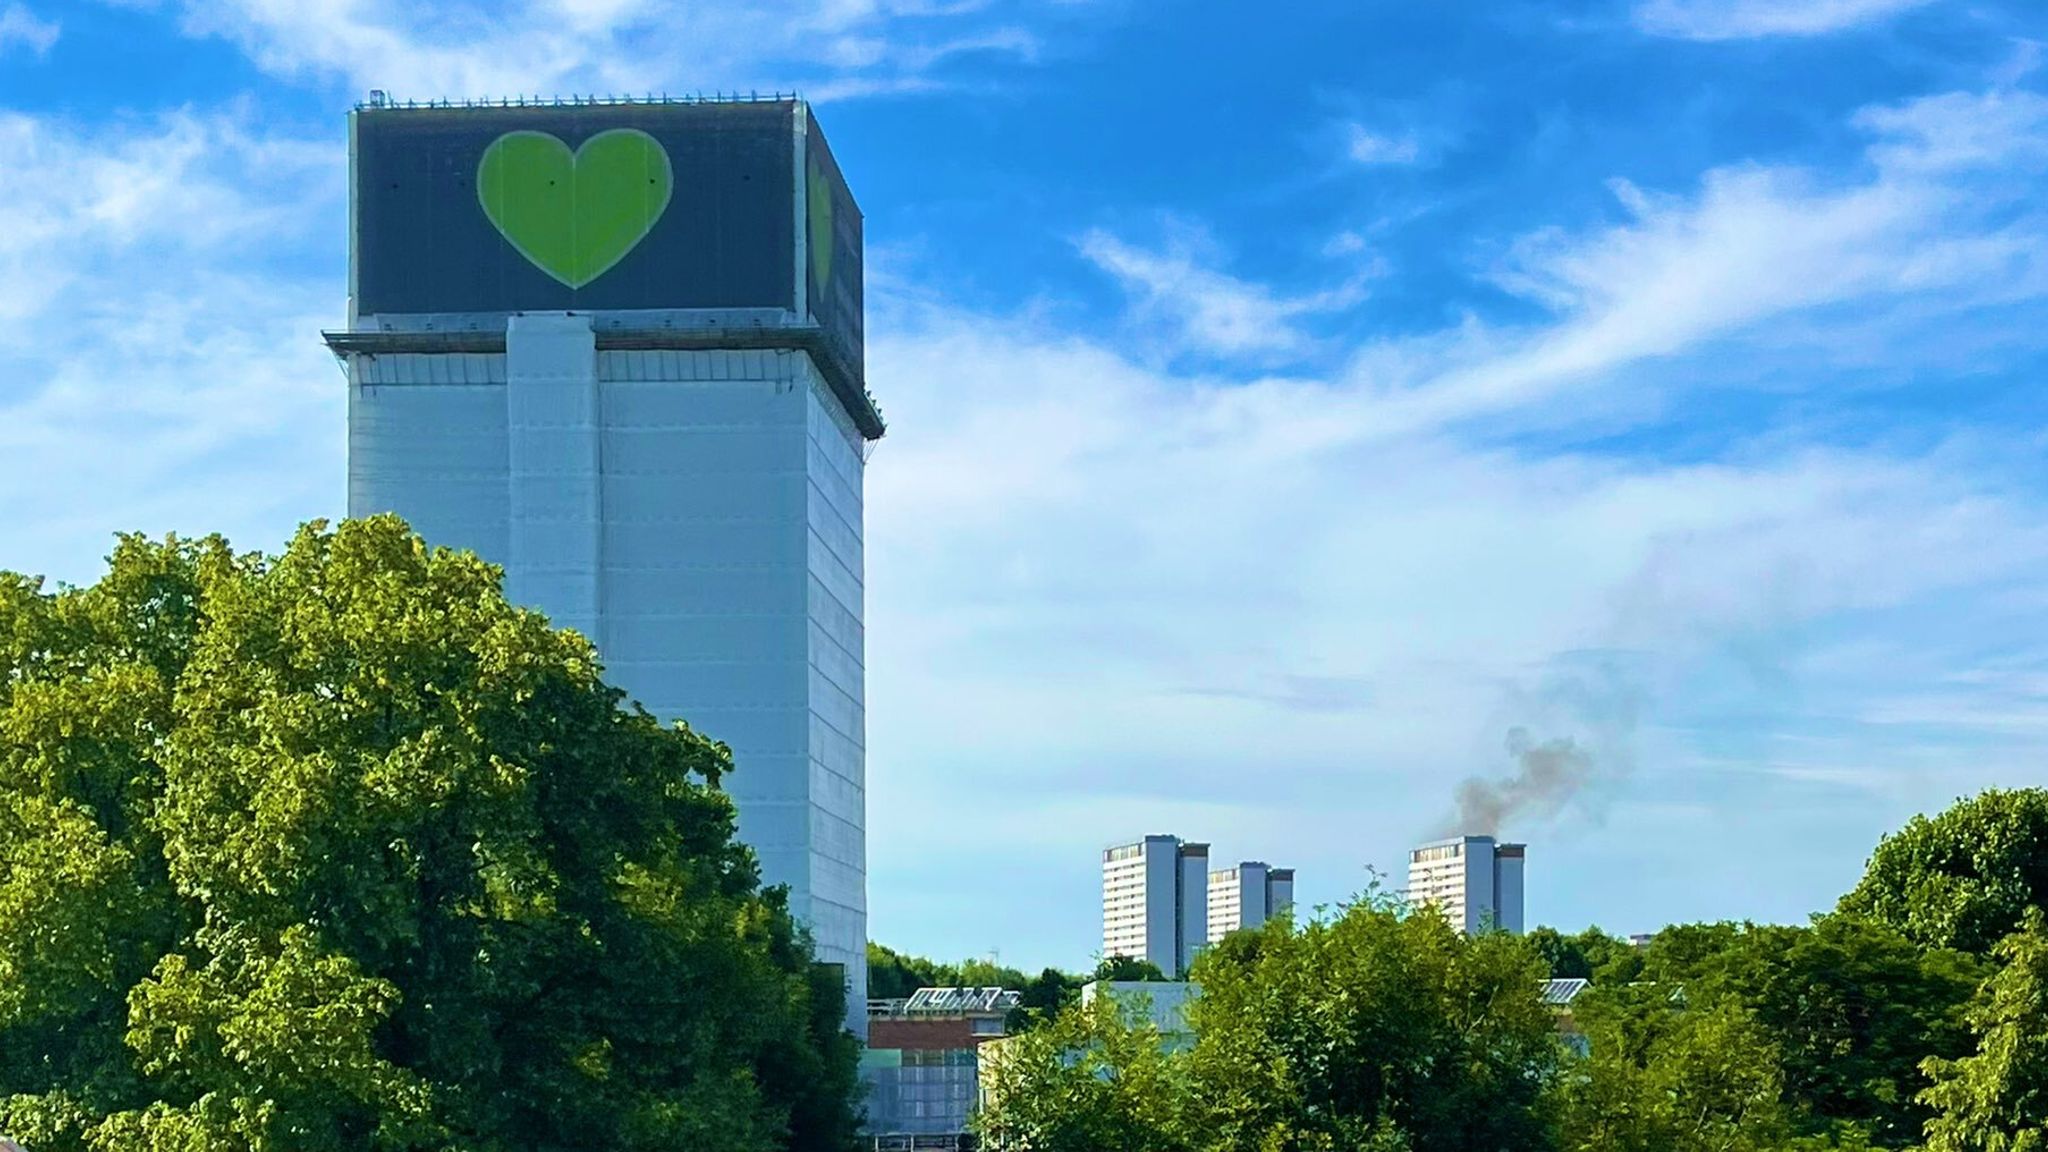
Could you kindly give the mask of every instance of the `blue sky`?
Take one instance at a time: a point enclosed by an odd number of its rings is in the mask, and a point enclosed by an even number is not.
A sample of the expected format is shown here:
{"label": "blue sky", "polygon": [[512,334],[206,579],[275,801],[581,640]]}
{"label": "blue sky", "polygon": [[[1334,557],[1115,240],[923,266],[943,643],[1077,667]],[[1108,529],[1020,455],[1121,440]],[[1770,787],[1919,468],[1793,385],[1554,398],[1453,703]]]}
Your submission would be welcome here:
{"label": "blue sky", "polygon": [[915,951],[1081,966],[1098,945],[1098,848],[1117,838],[1165,830],[1298,869],[1304,902],[1340,901],[1446,821],[1461,779],[1509,773],[1508,731],[1577,742],[1593,759],[1584,789],[1510,823],[1529,843],[1532,917],[1632,932],[1687,918],[1799,919],[1850,886],[1880,833],[1983,786],[2048,781],[2048,405],[2048,12],[2031,0],[1627,0],[1469,5],[959,0],[537,0],[419,5],[390,0],[0,0],[0,566],[90,581],[115,529],[225,531],[241,546],[276,548],[299,521],[342,511],[345,391],[316,334],[344,316],[345,109],[373,86],[408,98],[798,88],[813,98],[869,220],[870,381],[893,425],[868,472],[871,934]]}

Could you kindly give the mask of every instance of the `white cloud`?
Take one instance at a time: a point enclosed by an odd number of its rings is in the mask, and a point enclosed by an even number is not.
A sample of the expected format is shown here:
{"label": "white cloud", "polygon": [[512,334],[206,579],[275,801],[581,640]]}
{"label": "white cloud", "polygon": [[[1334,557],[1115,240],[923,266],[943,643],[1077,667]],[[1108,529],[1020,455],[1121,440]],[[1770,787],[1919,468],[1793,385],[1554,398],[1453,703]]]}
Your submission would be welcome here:
{"label": "white cloud", "polygon": [[88,579],[117,529],[231,531],[250,546],[275,546],[297,519],[338,511],[343,388],[317,333],[342,315],[338,258],[296,272],[282,259],[327,243],[343,210],[342,163],[332,148],[257,136],[236,118],[178,113],[136,129],[88,130],[14,113],[0,113],[0,143],[12,160],[0,173],[0,199],[9,205],[9,228],[0,231],[0,454],[0,509],[6,509],[0,566]]}
{"label": "white cloud", "polygon": [[[2048,287],[2029,167],[2048,126],[1998,94],[1953,96],[1866,112],[1867,164],[1853,177],[1751,165],[1712,172],[1682,196],[1617,185],[1621,223],[1528,238],[1501,261],[1497,278],[1555,311],[1551,322],[1513,330],[1472,324],[1363,350],[1349,371],[1325,378],[1251,380],[1224,371],[1189,376],[1032,320],[882,303],[870,364],[894,427],[870,468],[870,729],[871,835],[876,933],[912,945],[931,901],[946,909],[950,938],[1037,938],[1048,961],[1085,954],[1091,848],[1139,830],[1215,839],[1218,857],[1258,856],[1300,866],[1306,901],[1343,897],[1444,816],[1457,778],[1505,769],[1500,737],[1510,724],[1587,739],[1636,776],[1604,781],[1555,828],[1536,828],[1546,918],[1584,914],[1582,888],[1599,878],[1606,918],[1644,927],[1687,916],[1801,917],[1843,889],[1876,833],[1964,788],[2023,779],[2048,746],[2037,703],[1952,705],[1952,717],[2009,741],[1990,751],[1944,738],[1903,744],[1889,720],[1926,719],[1921,686],[1975,667],[2039,610],[1991,591],[2048,590],[2048,505],[2001,467],[1999,449],[1958,435],[1932,450],[1828,447],[1824,431],[1788,426],[1697,462],[1498,446],[1495,431],[1660,428],[1658,398],[1736,389],[1766,365],[1788,363],[1787,330],[1845,356],[1900,357],[1951,373],[1972,329],[2009,331],[2038,351]],[[1133,287],[1138,314],[1200,353],[1285,351],[1304,339],[1286,293],[1217,274],[1185,250],[1154,254],[1097,233],[1083,249]],[[1798,884],[1758,896],[1739,867],[1704,885],[1694,864],[1794,839],[1815,846]],[[985,908],[973,894],[1020,870],[1061,895]],[[1801,638],[1835,627],[1870,640],[1864,657],[1828,665]],[[1992,125],[1960,142],[1937,131],[1950,118]],[[957,885],[928,874],[937,855],[960,861]],[[1812,389],[1844,386],[1823,354]],[[1757,750],[1711,751],[1750,727]],[[1789,737],[1817,727],[1829,740],[1788,749]]]}
{"label": "white cloud", "polygon": [[1929,0],[1643,0],[1633,11],[1637,27],[1652,34],[1704,41],[1751,39],[1779,36],[1820,36],[1875,23],[1933,2]]}
{"label": "white cloud", "polygon": [[1236,278],[1206,265],[1205,238],[1183,232],[1158,251],[1136,247],[1099,228],[1080,237],[1076,245],[1086,258],[1116,278],[1133,299],[1133,317],[1150,343],[1169,345],[1181,351],[1226,357],[1283,358],[1304,351],[1313,342],[1301,325],[1305,319],[1349,310],[1365,298],[1365,276],[1359,276],[1338,287],[1300,295],[1282,295],[1263,285]]}
{"label": "white cloud", "polygon": [[2048,166],[2048,96],[2012,89],[1983,94],[1950,93],[1892,106],[1874,106],[1856,115],[1855,124],[1881,138],[1871,152],[1872,159],[1887,173],[1906,176],[1987,170],[2021,173]]}
{"label": "white cloud", "polygon": [[1384,434],[1535,405],[1570,391],[1588,402],[1631,403],[1613,395],[1614,373],[1708,342],[1742,335],[1764,321],[1800,316],[1854,301],[1880,315],[1889,308],[1964,310],[1997,304],[2013,293],[2035,300],[2048,288],[2048,224],[2035,195],[2034,176],[2048,159],[2048,102],[2024,94],[1951,94],[1862,112],[1856,123],[1873,134],[1868,179],[1845,182],[1795,167],[1743,165],[1708,172],[1692,195],[1652,195],[1621,179],[1612,185],[1626,222],[1585,232],[1548,231],[1522,238],[1492,272],[1497,283],[1555,310],[1559,323],[1527,333],[1463,333],[1447,344],[1440,339],[1367,349],[1357,371],[1384,384],[1371,397]]}
{"label": "white cloud", "polygon": [[1421,144],[1414,135],[1391,135],[1371,130],[1360,124],[1353,123],[1347,126],[1347,152],[1353,161],[1366,165],[1407,165],[1416,163],[1421,157]]}
{"label": "white cloud", "polygon": [[[1064,908],[979,910],[963,897],[958,930],[1047,941],[1047,960],[1086,953],[1071,902],[1088,898],[1089,849],[1134,831],[1172,831],[1217,842],[1216,852],[1300,865],[1308,898],[1331,900],[1364,883],[1360,863],[1386,864],[1443,816],[1455,778],[1506,767],[1499,741],[1511,723],[1612,743],[1641,766],[1627,796],[1648,803],[1682,785],[1688,741],[1657,730],[1687,715],[1687,695],[1736,641],[1857,617],[1879,634],[1935,597],[2034,579],[2048,558],[2048,508],[1999,486],[1963,451],[1931,457],[1807,447],[1734,462],[1678,464],[1492,450],[1438,429],[1374,440],[1371,411],[1347,385],[1256,384],[1174,376],[1029,322],[941,311],[894,319],[871,356],[895,428],[869,468],[870,749],[872,842],[877,932],[890,939],[924,917],[892,894],[915,890],[919,908],[955,887],[927,874],[935,854],[955,860],[962,895],[1022,871],[1067,894]],[[2021,617],[1966,604],[1927,659],[1954,664]],[[1585,824],[1621,785],[1606,784],[1568,836],[1528,828],[1560,862],[1634,835]],[[1603,691],[1642,697],[1648,710],[1640,733],[1603,731]],[[1808,764],[1804,780],[1870,766],[1866,743]],[[1629,916],[1735,914],[1738,906],[1626,905]],[[1680,853],[1728,840],[1711,819],[1666,846]],[[1772,696],[1736,685],[1734,695],[1760,710]],[[1612,659],[1618,686],[1590,676]],[[1818,889],[1782,899],[1826,900]]]}
{"label": "white cloud", "polygon": [[477,98],[578,93],[630,94],[715,87],[728,90],[805,88],[815,98],[925,87],[941,62],[968,53],[994,53],[1029,59],[1039,47],[1035,36],[986,14],[979,3],[940,4],[908,0],[771,0],[745,5],[702,4],[689,0],[469,0],[423,5],[394,0],[163,0],[178,12],[187,33],[229,40],[268,73],[291,80],[339,81],[359,92],[384,88],[400,99]]}
{"label": "white cloud", "polygon": [[[1800,670],[1811,722],[1925,718],[1929,684],[1960,697],[1987,641],[2030,625],[2039,609],[1984,590],[2038,589],[2048,554],[2048,508],[2002,481],[1985,448],[1955,436],[1939,451],[1817,445],[1799,429],[1693,463],[1500,445],[1473,423],[1573,430],[1613,419],[1614,395],[1730,387],[1750,356],[1776,356],[1785,324],[1936,308],[1946,358],[1966,332],[2040,296],[2038,210],[2024,193],[2045,126],[2012,95],[1946,97],[1864,113],[1872,149],[1847,179],[1780,167],[1731,167],[1676,195],[1621,185],[1618,223],[1526,239],[1493,273],[1555,314],[1526,329],[1469,324],[1363,349],[1345,371],[1295,379],[1258,377],[1258,362],[1312,351],[1316,318],[1359,304],[1358,286],[1295,294],[1225,274],[1197,237],[1150,250],[1095,232],[1080,247],[1127,286],[1154,342],[1214,366],[1197,373],[1026,317],[980,315],[876,292],[870,376],[894,423],[869,471],[870,821],[876,934],[893,942],[957,952],[960,938],[1028,942],[1012,959],[1073,964],[1089,951],[1092,848],[1135,830],[1214,837],[1218,851],[1300,865],[1308,901],[1345,895],[1442,815],[1453,778],[1498,766],[1507,725],[1585,734],[1607,668],[1646,703],[1624,828],[1577,811],[1570,835],[1539,839],[1534,908],[1572,908],[1572,878],[1598,871],[1646,880],[1610,896],[1622,918],[1803,912],[1838,883],[1828,875],[1748,904],[1740,883],[1686,886],[1688,905],[1652,882],[1693,853],[1719,862],[1765,842],[1817,843],[1807,788],[1828,788],[1831,836],[1890,826],[1900,809],[1954,794],[1941,743],[1907,749],[1861,736],[1767,757],[1731,834],[1727,796],[1700,791],[1690,709],[1698,698],[1763,699],[1717,671],[1740,641],[1796,648],[1792,635],[1843,619],[1912,659],[1862,659],[1830,670],[1793,650],[1757,658]],[[261,137],[235,117],[175,114],[139,130],[83,130],[32,117],[0,116],[0,200],[13,206],[0,264],[0,564],[88,579],[113,527],[225,529],[244,547],[275,546],[296,520],[341,506],[343,387],[316,334],[340,316],[341,159],[329,148]],[[2014,742],[2038,739],[2021,702],[1980,700],[1975,718]],[[2030,770],[2023,742],[1973,762],[1973,784]],[[1946,603],[1939,636],[1913,635],[1909,618]],[[583,7],[598,22],[636,10],[618,0]],[[1924,338],[1926,317],[1890,338]]]}
{"label": "white cloud", "polygon": [[37,55],[46,54],[60,38],[61,28],[56,22],[41,20],[22,3],[10,3],[0,6],[0,55],[18,45]]}
{"label": "white cloud", "polygon": [[[1768,322],[1779,340],[1800,332],[1800,320],[1850,303],[1862,310],[1863,327],[1844,321],[1843,355],[1870,356],[1877,341],[1891,357],[1928,354],[1904,332],[1928,329],[1928,316],[2037,303],[2048,295],[2048,219],[2038,201],[2036,175],[2048,167],[2048,100],[2024,93],[1952,94],[1864,110],[1854,122],[1871,135],[1867,174],[1847,180],[1792,166],[1741,165],[1710,171],[1686,194],[1651,193],[1619,178],[1611,185],[1625,218],[1618,224],[1577,231],[1549,229],[1518,239],[1487,273],[1497,284],[1553,310],[1554,323],[1502,330],[1473,321],[1450,330],[1364,345],[1343,380],[1237,393],[1240,405],[1273,404],[1289,415],[1266,430],[1306,446],[1378,443],[1462,422],[1507,419],[1524,426],[1588,420],[1614,410],[1656,406],[1662,377],[1654,365],[1713,342],[1753,335]],[[1082,251],[1129,289],[1139,331],[1190,351],[1284,363],[1315,347],[1306,322],[1362,302],[1364,277],[1332,290],[1292,295],[1213,270],[1202,245],[1181,237],[1152,252],[1097,231],[1082,239]],[[1967,336],[1950,328],[1942,337],[1951,343]]]}

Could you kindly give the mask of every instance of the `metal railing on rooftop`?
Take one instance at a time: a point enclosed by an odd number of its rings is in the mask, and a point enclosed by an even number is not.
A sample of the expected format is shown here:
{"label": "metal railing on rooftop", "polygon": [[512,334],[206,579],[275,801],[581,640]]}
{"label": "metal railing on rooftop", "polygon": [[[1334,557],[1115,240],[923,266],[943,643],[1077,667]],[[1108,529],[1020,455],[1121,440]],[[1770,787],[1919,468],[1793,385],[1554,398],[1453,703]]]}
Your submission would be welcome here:
{"label": "metal railing on rooftop", "polygon": [[397,100],[383,90],[373,90],[368,98],[353,105],[356,111],[403,109],[545,107],[692,104],[779,103],[799,101],[801,97],[798,91],[761,93],[757,89],[744,92],[647,93],[640,95],[631,94],[530,96],[470,99]]}

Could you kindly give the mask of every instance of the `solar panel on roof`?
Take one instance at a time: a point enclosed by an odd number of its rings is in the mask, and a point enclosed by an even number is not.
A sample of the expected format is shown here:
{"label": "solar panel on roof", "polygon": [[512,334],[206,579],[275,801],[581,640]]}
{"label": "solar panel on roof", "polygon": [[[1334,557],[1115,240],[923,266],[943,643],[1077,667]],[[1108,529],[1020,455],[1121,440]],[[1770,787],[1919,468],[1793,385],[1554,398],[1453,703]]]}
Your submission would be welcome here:
{"label": "solar panel on roof", "polygon": [[1554,1006],[1568,1005],[1589,986],[1590,981],[1582,978],[1550,979],[1544,982],[1542,996],[1545,1003]]}

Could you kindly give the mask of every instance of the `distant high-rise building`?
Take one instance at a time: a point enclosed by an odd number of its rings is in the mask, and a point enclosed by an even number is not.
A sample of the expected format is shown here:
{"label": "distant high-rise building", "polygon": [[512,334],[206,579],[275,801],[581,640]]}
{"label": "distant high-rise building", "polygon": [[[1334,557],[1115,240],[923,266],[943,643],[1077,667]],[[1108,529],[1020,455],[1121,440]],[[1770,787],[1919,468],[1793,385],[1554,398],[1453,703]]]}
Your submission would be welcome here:
{"label": "distant high-rise building", "polygon": [[1524,844],[1497,843],[1491,836],[1464,836],[1431,842],[1411,851],[1408,895],[1412,904],[1431,904],[1441,909],[1452,924],[1469,933],[1494,929],[1520,934],[1524,926]]}
{"label": "distant high-rise building", "polygon": [[1207,939],[1208,844],[1184,842],[1172,835],[1150,835],[1139,841],[1110,847],[1103,852],[1103,953],[1105,958],[1121,956],[1150,961],[1171,977],[1183,974]]}
{"label": "distant high-rise building", "polygon": [[1294,870],[1274,868],[1263,862],[1247,861],[1230,868],[1211,871],[1208,878],[1207,911],[1208,942],[1215,943],[1233,930],[1258,927],[1270,919],[1291,917]]}

